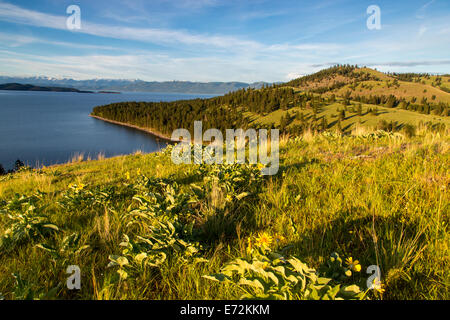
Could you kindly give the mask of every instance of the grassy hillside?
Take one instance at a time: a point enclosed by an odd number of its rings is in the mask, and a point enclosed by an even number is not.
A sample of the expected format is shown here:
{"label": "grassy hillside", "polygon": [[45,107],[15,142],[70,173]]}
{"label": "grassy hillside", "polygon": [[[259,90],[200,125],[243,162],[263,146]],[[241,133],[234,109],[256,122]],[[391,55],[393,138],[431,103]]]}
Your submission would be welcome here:
{"label": "grassy hillside", "polygon": [[294,80],[286,84],[295,89],[303,91],[318,91],[328,96],[332,94],[339,96],[344,96],[349,90],[353,97],[357,96],[380,95],[392,95],[400,99],[405,99],[410,102],[413,97],[420,102],[424,97],[430,102],[440,103],[438,102],[450,103],[450,92],[445,90],[450,88],[450,77],[446,76],[417,75],[411,74],[411,77],[406,77],[401,74],[386,74],[369,68],[347,67],[335,67],[323,70],[315,74]]}
{"label": "grassy hillside", "polygon": [[398,81],[398,85],[393,84],[395,79],[383,81],[362,81],[355,86],[347,85],[336,90],[332,90],[327,94],[335,94],[342,97],[347,91],[351,92],[353,96],[382,95],[393,95],[398,98],[411,101],[412,97],[416,97],[420,101],[424,98],[431,102],[439,102],[450,103],[450,94],[440,89],[427,84]]}
{"label": "grassy hillside", "polygon": [[[326,118],[328,125],[327,130],[337,130],[338,117],[341,110],[347,110],[345,118],[341,122],[344,132],[350,132],[360,127],[375,129],[384,121],[389,122],[397,122],[399,129],[407,124],[418,126],[422,123],[430,123],[436,125],[442,124],[448,128],[450,127],[450,117],[424,114],[402,109],[392,108],[362,103],[362,115],[358,115],[357,110],[359,103],[353,100],[349,106],[345,106],[341,100],[330,104],[318,110],[316,114],[316,122],[320,122],[322,118]],[[249,112],[243,113],[251,120],[250,125],[261,126],[273,125],[279,128],[282,117],[289,117],[290,121],[287,127],[291,127],[301,124],[301,121],[296,117],[296,113],[303,114],[306,120],[311,120],[314,114],[314,110],[295,107],[288,110],[278,110],[261,116],[255,113]],[[370,113],[369,110],[378,110],[376,114]]]}
{"label": "grassy hillside", "polygon": [[[449,299],[449,184],[448,165],[449,161],[449,133],[436,133],[420,129],[415,137],[383,132],[346,136],[327,133],[315,135],[309,134],[281,141],[279,174],[271,177],[260,177],[258,167],[244,165],[226,166],[173,165],[169,150],[147,155],[140,154],[57,166],[36,170],[24,170],[0,178],[0,295],[8,299],[43,298],[68,299],[234,299],[246,294],[252,297],[305,298],[363,297],[373,299]],[[69,291],[65,285],[68,265],[79,265],[82,275],[81,290]],[[366,291],[367,268],[370,264],[381,267],[382,288]],[[329,280],[327,286],[318,283],[311,272],[300,260]],[[240,285],[235,278],[225,282],[213,281],[226,278],[230,269],[236,270]],[[288,275],[306,283],[310,293],[299,289]],[[270,272],[287,283],[283,288],[267,277]],[[296,271],[304,272],[309,277],[300,279]],[[280,266],[284,266],[285,274],[280,273]],[[266,283],[266,290],[257,284]]]}

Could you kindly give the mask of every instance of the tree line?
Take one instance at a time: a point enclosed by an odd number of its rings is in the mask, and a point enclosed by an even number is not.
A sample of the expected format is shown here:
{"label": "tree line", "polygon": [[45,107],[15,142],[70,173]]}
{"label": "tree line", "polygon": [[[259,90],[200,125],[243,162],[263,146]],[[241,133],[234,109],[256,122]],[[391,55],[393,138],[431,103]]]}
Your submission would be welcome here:
{"label": "tree line", "polygon": [[20,159],[19,159],[15,161],[14,168],[9,170],[5,170],[5,169],[1,163],[0,165],[0,176],[12,173],[19,171],[26,166],[25,165]]}

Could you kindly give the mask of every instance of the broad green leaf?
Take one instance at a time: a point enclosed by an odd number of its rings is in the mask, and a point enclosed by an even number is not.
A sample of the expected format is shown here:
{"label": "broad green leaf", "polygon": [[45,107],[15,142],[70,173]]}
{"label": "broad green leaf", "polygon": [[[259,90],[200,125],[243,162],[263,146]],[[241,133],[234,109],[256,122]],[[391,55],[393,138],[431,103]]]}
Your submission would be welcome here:
{"label": "broad green leaf", "polygon": [[43,227],[55,230],[55,231],[59,231],[59,229],[56,225],[52,224],[46,224],[44,225],[43,226]]}

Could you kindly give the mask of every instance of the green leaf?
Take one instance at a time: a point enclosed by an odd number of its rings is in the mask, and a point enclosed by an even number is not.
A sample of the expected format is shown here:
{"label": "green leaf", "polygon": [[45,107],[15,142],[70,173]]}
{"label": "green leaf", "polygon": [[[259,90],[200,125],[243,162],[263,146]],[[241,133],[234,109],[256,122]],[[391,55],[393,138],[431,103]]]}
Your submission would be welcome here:
{"label": "green leaf", "polygon": [[321,285],[325,285],[329,283],[331,280],[330,278],[320,277],[318,277],[317,280],[317,284]]}
{"label": "green leaf", "polygon": [[36,247],[44,250],[50,252],[55,252],[56,250],[56,249],[52,247],[45,244],[37,244]]}
{"label": "green leaf", "polygon": [[236,196],[236,199],[239,200],[240,200],[250,195],[250,193],[246,192],[244,192]]}
{"label": "green leaf", "polygon": [[327,293],[332,299],[335,299],[336,296],[340,290],[340,285],[338,285],[330,289]]}
{"label": "green leaf", "polygon": [[129,263],[127,258],[120,256],[114,255],[110,255],[109,258],[111,261],[108,265],[108,267],[115,266],[119,265],[118,266],[122,267],[128,264]]}
{"label": "green leaf", "polygon": [[59,231],[59,229],[56,225],[52,224],[46,224],[42,226],[45,228],[47,228],[52,229],[56,231]]}
{"label": "green leaf", "polygon": [[203,258],[195,258],[193,262],[193,264],[204,263],[210,262],[208,261],[210,260]]}
{"label": "green leaf", "polygon": [[288,260],[287,261],[294,267],[295,271],[296,271],[301,274],[307,273],[311,273],[315,272],[315,270],[311,268],[310,269],[307,265],[296,258],[295,257]]}
{"label": "green leaf", "polygon": [[352,293],[357,294],[361,292],[361,290],[359,286],[355,285],[349,285],[351,286],[347,286],[343,288],[343,291],[347,293]]}
{"label": "green leaf", "polygon": [[134,257],[135,261],[139,263],[142,263],[143,260],[147,258],[147,253],[143,252],[140,253]]}
{"label": "green leaf", "polygon": [[238,284],[243,285],[247,285],[252,287],[256,289],[264,290],[264,286],[261,281],[262,280],[257,279],[249,280],[245,278],[241,278],[238,283]]}

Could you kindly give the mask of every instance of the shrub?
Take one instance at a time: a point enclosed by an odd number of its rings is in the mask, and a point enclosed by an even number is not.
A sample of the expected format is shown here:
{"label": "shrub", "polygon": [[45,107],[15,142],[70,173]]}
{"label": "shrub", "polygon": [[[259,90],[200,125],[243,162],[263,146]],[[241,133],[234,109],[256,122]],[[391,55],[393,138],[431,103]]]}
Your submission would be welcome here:
{"label": "shrub", "polygon": [[413,125],[409,124],[405,124],[402,129],[402,132],[409,138],[415,136],[416,132],[416,127]]}

